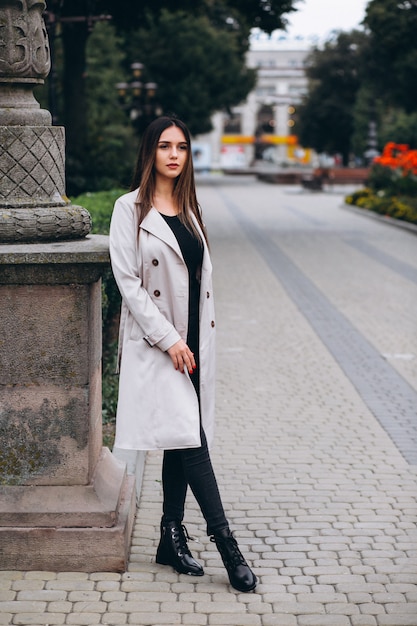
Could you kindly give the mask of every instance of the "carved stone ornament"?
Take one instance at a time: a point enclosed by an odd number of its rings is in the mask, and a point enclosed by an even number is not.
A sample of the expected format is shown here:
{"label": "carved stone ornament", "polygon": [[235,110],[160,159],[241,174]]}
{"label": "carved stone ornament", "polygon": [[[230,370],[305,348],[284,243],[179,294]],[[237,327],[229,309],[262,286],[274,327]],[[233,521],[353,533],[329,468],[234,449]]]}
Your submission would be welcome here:
{"label": "carved stone ornament", "polygon": [[73,239],[85,237],[91,231],[91,218],[87,210],[82,207],[72,205],[65,194],[65,141],[64,128],[52,126],[50,112],[41,108],[33,94],[33,87],[38,83],[42,83],[49,72],[51,63],[48,38],[42,14],[47,5],[43,0],[0,0],[0,243],[44,241],[62,239]]}
{"label": "carved stone ornament", "polygon": [[47,34],[42,14],[46,7],[46,3],[42,0],[16,0],[12,1],[0,0],[0,73],[3,81],[8,79],[12,81],[17,78],[23,78],[28,82],[42,82],[50,70],[50,52]]}

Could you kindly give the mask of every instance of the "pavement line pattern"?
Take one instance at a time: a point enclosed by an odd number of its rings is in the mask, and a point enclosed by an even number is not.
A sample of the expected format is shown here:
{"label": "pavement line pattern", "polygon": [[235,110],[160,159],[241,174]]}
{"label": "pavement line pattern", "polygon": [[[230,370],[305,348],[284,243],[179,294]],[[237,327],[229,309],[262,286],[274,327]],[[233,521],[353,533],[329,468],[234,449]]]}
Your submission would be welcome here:
{"label": "pavement line pattern", "polygon": [[[413,283],[417,284],[417,269],[411,265],[393,257],[393,256],[373,246],[368,242],[362,239],[360,233],[355,233],[357,237],[342,237],[343,241],[347,244],[405,278]],[[303,210],[291,205],[281,205],[283,209],[287,210],[312,226],[326,228],[326,222],[323,220],[307,213]]]}
{"label": "pavement line pattern", "polygon": [[416,284],[417,284],[417,270],[407,263],[395,258],[381,250],[378,249],[367,242],[360,239],[343,238],[343,241],[360,252],[370,257],[400,275],[404,278]]}
{"label": "pavement line pattern", "polygon": [[[361,238],[361,234],[358,232],[355,237],[342,237],[343,241],[347,244],[405,278],[413,283],[417,284],[417,269],[411,265],[393,257],[393,256],[377,248]],[[303,210],[291,205],[281,205],[282,208],[288,211],[313,227],[326,228],[327,226],[325,221],[309,214]]]}
{"label": "pavement line pattern", "polygon": [[[366,339],[305,275],[255,222],[247,218],[236,203],[222,190],[218,190],[219,195],[250,241],[262,256],[276,277],[278,279],[357,390],[367,406],[390,437],[406,461],[411,464],[417,464],[417,393],[391,366]],[[355,241],[355,247],[368,254],[409,279],[412,268],[367,245]]]}

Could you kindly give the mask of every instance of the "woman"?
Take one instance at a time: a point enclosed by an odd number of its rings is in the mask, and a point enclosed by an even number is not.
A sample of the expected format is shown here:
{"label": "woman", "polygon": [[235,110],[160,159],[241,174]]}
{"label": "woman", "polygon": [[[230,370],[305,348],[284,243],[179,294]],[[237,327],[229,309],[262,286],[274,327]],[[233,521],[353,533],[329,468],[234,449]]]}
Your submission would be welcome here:
{"label": "woman", "polygon": [[257,580],[242,555],[226,519],[208,450],[213,438],[215,361],[215,329],[210,260],[205,229],[196,197],[189,131],[177,118],[161,117],[151,123],[143,136],[131,190],[116,201],[110,227],[110,251],[113,272],[122,296],[119,348],[120,377],[115,446],[126,449],[164,450],[162,473],[163,497],[163,514],[161,522],[161,535],[156,557],[157,563],[170,565],[178,572],[196,576],[204,575],[203,568],[193,557],[187,545],[188,535],[182,524],[187,487],[191,488],[207,523],[207,533],[218,548],[233,587],[242,592],[254,590]]}

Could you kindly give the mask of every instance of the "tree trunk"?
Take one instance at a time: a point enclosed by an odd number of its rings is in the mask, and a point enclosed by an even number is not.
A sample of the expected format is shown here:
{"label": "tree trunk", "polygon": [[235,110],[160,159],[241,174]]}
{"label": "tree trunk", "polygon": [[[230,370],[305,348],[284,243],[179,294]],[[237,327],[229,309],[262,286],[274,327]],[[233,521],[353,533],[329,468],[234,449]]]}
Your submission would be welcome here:
{"label": "tree trunk", "polygon": [[63,92],[64,124],[66,128],[67,166],[68,175],[67,179],[69,187],[74,187],[74,192],[78,193],[77,185],[72,182],[82,174],[82,161],[85,155],[87,123],[86,112],[87,107],[85,82],[86,60],[86,45],[89,34],[87,21],[75,22],[63,23],[62,36],[64,64],[63,75]]}

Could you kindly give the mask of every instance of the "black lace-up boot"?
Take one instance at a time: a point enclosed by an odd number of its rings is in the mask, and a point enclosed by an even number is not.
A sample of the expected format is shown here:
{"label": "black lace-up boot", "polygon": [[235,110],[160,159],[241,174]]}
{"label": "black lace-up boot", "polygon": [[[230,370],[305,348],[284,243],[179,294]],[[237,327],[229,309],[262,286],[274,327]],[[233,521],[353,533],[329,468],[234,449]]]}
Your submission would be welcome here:
{"label": "black lace-up boot", "polygon": [[193,576],[202,576],[204,573],[202,566],[194,559],[187,545],[187,541],[191,539],[185,527],[181,523],[174,521],[165,523],[161,522],[161,537],[156,556],[156,562],[165,565],[171,565],[177,572]]}
{"label": "black lace-up boot", "polygon": [[258,580],[248,565],[239,549],[237,542],[230,530],[226,528],[215,533],[209,540],[216,544],[228,574],[231,585],[237,590],[241,592],[245,592],[254,591]]}

